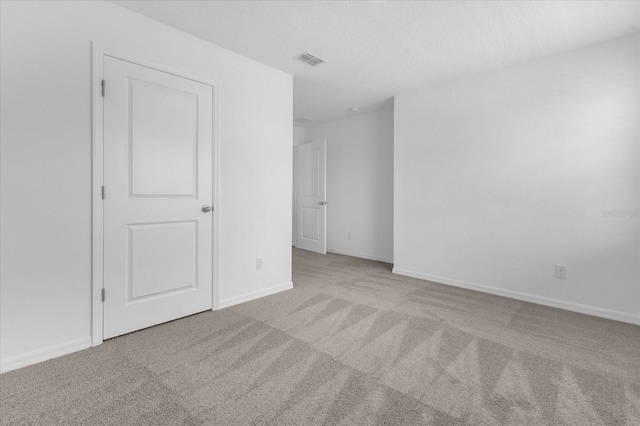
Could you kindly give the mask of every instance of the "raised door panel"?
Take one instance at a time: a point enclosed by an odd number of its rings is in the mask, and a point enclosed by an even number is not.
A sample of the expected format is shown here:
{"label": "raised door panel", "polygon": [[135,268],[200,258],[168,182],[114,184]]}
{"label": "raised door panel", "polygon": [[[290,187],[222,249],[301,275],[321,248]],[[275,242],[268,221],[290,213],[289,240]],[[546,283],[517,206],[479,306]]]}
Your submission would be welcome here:
{"label": "raised door panel", "polygon": [[302,208],[302,238],[309,240],[320,241],[320,213],[318,208]]}
{"label": "raised door panel", "polygon": [[171,196],[196,197],[198,168],[197,155],[198,137],[197,126],[197,95],[141,81],[129,80],[130,140],[130,195],[135,196]]}
{"label": "raised door panel", "polygon": [[302,179],[301,196],[304,198],[309,198],[311,197],[316,198],[320,197],[320,154],[319,149],[315,148],[311,149],[302,149],[301,154],[300,169],[302,173]]}
{"label": "raised door panel", "polygon": [[184,291],[197,288],[197,244],[198,234],[196,221],[142,224],[135,224],[129,225],[128,264],[128,302],[135,302],[152,297],[180,291]]}

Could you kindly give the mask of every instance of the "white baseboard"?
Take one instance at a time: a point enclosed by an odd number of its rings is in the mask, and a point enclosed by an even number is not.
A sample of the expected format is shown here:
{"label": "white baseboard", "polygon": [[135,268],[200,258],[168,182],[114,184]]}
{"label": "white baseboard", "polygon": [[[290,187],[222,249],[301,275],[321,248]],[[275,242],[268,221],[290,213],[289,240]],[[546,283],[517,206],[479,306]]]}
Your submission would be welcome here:
{"label": "white baseboard", "polygon": [[40,349],[20,355],[5,358],[0,361],[0,373],[3,373],[24,367],[55,358],[85,349],[91,347],[91,336],[87,336],[81,338]]}
{"label": "white baseboard", "polygon": [[328,252],[336,254],[344,255],[377,261],[388,263],[393,263],[393,259],[381,256],[366,254],[359,253],[336,249],[328,249]]}
{"label": "white baseboard", "polygon": [[586,305],[540,296],[478,284],[456,280],[444,277],[435,276],[403,269],[393,268],[392,272],[396,274],[429,281],[482,292],[533,303],[557,308],[590,315],[614,320],[631,324],[640,325],[640,315],[627,313]]}
{"label": "white baseboard", "polygon": [[290,281],[278,285],[259,290],[228,298],[220,300],[217,309],[222,309],[242,303],[246,302],[287,290],[292,289],[294,284]]}

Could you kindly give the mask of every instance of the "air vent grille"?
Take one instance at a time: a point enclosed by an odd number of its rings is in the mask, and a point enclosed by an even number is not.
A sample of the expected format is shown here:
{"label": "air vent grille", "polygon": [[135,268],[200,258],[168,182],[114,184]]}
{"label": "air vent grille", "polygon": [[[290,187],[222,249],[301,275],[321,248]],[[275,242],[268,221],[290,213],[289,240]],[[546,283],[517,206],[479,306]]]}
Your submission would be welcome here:
{"label": "air vent grille", "polygon": [[296,59],[297,59],[308,64],[309,65],[314,66],[323,63],[327,62],[326,60],[319,57],[309,52],[305,52],[296,57]]}

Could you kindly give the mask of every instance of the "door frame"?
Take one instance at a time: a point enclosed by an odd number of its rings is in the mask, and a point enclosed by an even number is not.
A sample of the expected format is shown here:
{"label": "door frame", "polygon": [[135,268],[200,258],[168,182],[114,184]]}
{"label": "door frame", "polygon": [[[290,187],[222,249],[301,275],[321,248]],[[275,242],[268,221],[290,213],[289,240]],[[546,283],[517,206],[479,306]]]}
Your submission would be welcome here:
{"label": "door frame", "polygon": [[104,75],[104,56],[112,57],[142,66],[198,82],[212,87],[213,117],[212,123],[213,151],[212,177],[213,207],[212,218],[213,222],[212,295],[212,310],[219,310],[219,236],[218,227],[220,213],[219,194],[219,173],[220,156],[219,143],[220,137],[218,83],[219,82],[142,59],[145,53],[131,54],[112,48],[103,48],[92,41],[91,94],[92,144],[92,200],[91,207],[92,213],[91,236],[91,346],[101,345],[103,341],[104,312],[102,298],[102,290],[104,286],[104,246],[103,226],[104,222],[102,193],[103,179],[103,121],[102,82]]}

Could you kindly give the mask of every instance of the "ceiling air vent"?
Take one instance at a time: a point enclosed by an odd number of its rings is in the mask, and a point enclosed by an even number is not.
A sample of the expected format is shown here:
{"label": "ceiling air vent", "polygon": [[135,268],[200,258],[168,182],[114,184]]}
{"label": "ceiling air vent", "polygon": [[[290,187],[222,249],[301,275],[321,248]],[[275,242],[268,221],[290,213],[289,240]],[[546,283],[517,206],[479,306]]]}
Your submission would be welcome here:
{"label": "ceiling air vent", "polygon": [[305,52],[295,58],[309,65],[314,66],[323,63],[327,62],[327,61],[309,52]]}
{"label": "ceiling air vent", "polygon": [[313,121],[313,119],[308,117],[300,117],[293,120],[297,123],[304,124],[304,123],[308,123],[312,121]]}

